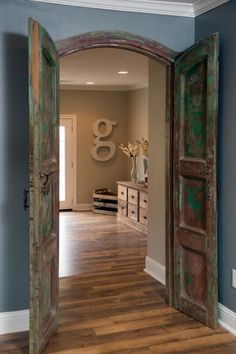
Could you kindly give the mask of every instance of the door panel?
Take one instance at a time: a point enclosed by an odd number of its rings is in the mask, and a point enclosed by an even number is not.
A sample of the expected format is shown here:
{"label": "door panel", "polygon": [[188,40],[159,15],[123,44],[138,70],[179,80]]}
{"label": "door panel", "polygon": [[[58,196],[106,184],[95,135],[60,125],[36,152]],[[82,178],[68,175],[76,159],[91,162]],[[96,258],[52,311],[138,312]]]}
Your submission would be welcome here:
{"label": "door panel", "polygon": [[29,19],[29,93],[30,157],[30,344],[30,354],[41,353],[57,326],[58,300],[58,246],[59,224],[59,198],[58,194],[59,186],[59,116],[58,93],[58,55],[54,43],[44,29],[36,21]]}
{"label": "door panel", "polygon": [[216,164],[216,142],[217,120],[218,84],[218,35],[216,34],[198,43],[180,57],[175,64],[175,109],[174,130],[175,134],[174,141],[174,267],[175,288],[174,293],[174,306],[198,320],[212,327],[217,325],[217,244],[216,235],[217,221]]}

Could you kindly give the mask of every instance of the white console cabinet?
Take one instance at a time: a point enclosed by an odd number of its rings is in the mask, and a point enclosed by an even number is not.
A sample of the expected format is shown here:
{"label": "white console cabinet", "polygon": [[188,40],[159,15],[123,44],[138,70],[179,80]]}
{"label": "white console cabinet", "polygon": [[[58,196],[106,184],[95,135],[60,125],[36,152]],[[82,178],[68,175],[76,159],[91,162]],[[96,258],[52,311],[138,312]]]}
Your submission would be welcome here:
{"label": "white console cabinet", "polygon": [[148,188],[144,184],[140,183],[136,183],[125,181],[118,181],[118,207],[117,220],[124,223],[133,228],[146,234],[147,234],[148,218]]}

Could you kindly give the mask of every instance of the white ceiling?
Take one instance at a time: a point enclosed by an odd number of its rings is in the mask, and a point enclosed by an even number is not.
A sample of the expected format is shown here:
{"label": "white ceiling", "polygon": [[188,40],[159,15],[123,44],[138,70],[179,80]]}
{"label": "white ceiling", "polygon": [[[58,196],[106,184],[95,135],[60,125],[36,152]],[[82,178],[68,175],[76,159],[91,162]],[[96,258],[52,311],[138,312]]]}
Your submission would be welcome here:
{"label": "white ceiling", "polygon": [[[148,60],[145,56],[126,50],[111,48],[99,48],[97,49],[92,49],[68,55],[60,59],[60,80],[61,88],[74,89],[124,90],[128,90],[140,88],[148,86]],[[118,71],[128,71],[128,75],[122,75],[118,74]],[[89,81],[95,82],[95,85],[85,85]]]}
{"label": "white ceiling", "polygon": [[127,11],[158,14],[191,17],[195,17],[210,10],[227,2],[231,0],[28,0],[31,1],[58,4],[72,6],[77,6],[93,8],[106,9],[122,11]]}

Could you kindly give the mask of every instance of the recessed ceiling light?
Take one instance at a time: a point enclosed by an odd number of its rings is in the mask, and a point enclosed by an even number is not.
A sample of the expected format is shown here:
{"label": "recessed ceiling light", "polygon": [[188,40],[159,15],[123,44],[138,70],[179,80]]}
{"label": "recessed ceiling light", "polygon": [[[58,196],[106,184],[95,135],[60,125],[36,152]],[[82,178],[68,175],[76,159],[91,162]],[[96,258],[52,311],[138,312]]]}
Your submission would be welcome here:
{"label": "recessed ceiling light", "polygon": [[128,74],[128,71],[120,71],[117,73],[123,75]]}
{"label": "recessed ceiling light", "polygon": [[96,82],[89,81],[85,83],[87,84],[85,85],[94,85],[95,83]]}

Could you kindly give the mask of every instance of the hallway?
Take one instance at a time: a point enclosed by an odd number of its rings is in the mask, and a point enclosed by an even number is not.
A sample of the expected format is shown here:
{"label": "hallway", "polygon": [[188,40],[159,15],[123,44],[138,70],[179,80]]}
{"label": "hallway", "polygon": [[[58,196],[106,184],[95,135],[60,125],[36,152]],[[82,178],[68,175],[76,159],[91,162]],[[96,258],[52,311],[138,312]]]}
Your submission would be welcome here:
{"label": "hallway", "polygon": [[[146,253],[146,236],[133,230],[122,224],[117,224],[115,217],[96,214],[89,212],[73,213],[64,212],[60,215],[61,239],[61,275],[73,275],[60,279],[60,317],[58,330],[47,346],[45,353],[89,354],[105,353],[130,354],[146,353],[157,353],[162,354],[169,353],[197,353],[232,354],[236,352],[236,338],[220,328],[214,331],[195,321],[174,309],[166,306],[164,298],[165,287],[143,271]],[[0,353],[27,353],[27,333],[3,336],[0,341]]]}

